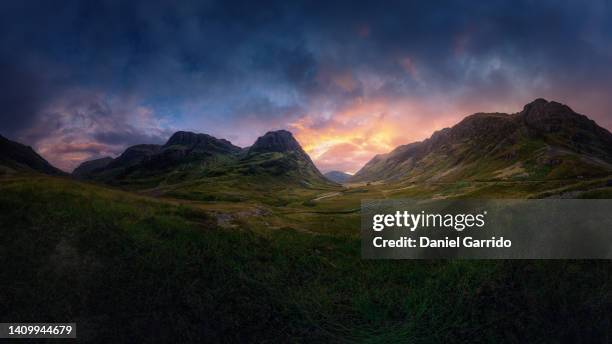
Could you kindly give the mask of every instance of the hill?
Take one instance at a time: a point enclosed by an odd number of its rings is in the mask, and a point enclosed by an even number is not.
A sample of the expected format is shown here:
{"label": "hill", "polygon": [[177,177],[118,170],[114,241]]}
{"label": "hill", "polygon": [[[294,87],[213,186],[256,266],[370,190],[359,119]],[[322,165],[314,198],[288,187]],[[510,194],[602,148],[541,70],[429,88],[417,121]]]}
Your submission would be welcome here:
{"label": "hill", "polygon": [[12,141],[0,136],[0,174],[4,173],[27,172],[37,172],[50,175],[64,175],[65,173],[53,166],[38,154],[30,147],[14,141]]}
{"label": "hill", "polygon": [[452,182],[463,180],[542,180],[595,177],[604,176],[612,172],[612,134],[583,115],[576,113],[564,104],[538,99],[524,106],[522,111],[514,114],[496,113],[478,113],[467,117],[456,125],[436,132],[428,139],[398,147],[387,154],[377,155],[351,178],[350,182],[399,181],[419,182],[424,181]]}
{"label": "hill", "polygon": [[339,183],[344,183],[350,179],[351,175],[341,171],[330,171],[324,174],[324,176],[328,179],[334,182]]}
{"label": "hill", "polygon": [[99,170],[106,168],[114,159],[111,157],[105,157],[97,159],[83,162],[72,172],[72,175],[77,178],[82,178],[84,179],[95,173]]}

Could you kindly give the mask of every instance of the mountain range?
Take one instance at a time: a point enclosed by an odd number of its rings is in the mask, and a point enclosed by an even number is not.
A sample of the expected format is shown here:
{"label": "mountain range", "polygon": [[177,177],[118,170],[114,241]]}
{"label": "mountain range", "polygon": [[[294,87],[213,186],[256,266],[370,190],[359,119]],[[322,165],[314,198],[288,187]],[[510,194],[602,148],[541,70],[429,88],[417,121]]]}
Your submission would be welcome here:
{"label": "mountain range", "polygon": [[[612,134],[585,116],[558,102],[536,99],[517,113],[476,113],[465,118],[453,127],[439,130],[426,140],[400,146],[388,153],[375,156],[353,176],[337,171],[328,172],[324,177],[290,132],[285,130],[271,131],[258,138],[252,146],[244,148],[233,145],[230,141],[203,134],[181,131],[174,133],[164,145],[142,144],[129,147],[116,158],[107,157],[84,162],[73,171],[72,177],[98,181],[115,185],[129,185],[137,187],[154,187],[193,180],[225,176],[227,180],[242,180],[246,178],[257,185],[256,179],[265,175],[267,180],[305,186],[328,185],[336,183],[407,182],[435,182],[507,180],[542,180],[596,177],[612,173]],[[56,175],[64,174],[41,157],[31,148],[0,136],[0,172],[30,171]]]}
{"label": "mountain range", "polygon": [[75,169],[73,175],[79,178],[97,180],[112,184],[135,184],[160,177],[159,183],[175,182],[224,175],[233,175],[245,177],[263,175],[279,178],[285,181],[291,180],[302,184],[325,184],[329,183],[316,167],[310,158],[290,132],[283,130],[269,132],[258,138],[251,147],[241,148],[224,139],[218,139],[210,135],[181,131],[174,133],[164,145],[141,144],[129,147],[115,159],[105,158],[85,162]]}
{"label": "mountain range", "polygon": [[538,99],[524,106],[522,111],[513,114],[499,113],[477,113],[467,117],[453,127],[440,130],[424,141],[400,146],[388,153],[375,156],[348,181],[352,182],[402,181],[417,182],[429,181],[440,182],[450,182],[462,180],[541,180],[594,177],[612,173],[612,134],[585,116],[577,113],[567,106],[556,102]]}

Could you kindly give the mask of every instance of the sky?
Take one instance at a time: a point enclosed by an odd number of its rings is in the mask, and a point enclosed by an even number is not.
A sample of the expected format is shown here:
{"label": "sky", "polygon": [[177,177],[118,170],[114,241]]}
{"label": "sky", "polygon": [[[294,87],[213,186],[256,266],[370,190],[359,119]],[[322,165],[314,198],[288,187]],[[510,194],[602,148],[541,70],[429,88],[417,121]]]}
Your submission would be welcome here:
{"label": "sky", "polygon": [[610,130],[612,126],[612,5],[607,1],[496,1],[155,1],[6,1],[0,2],[0,135],[30,145],[54,165],[69,172],[84,160],[120,154],[127,146],[143,143],[163,143],[177,129],[207,133],[246,148],[269,130],[286,129],[292,132],[322,171],[339,170],[354,173],[376,154],[388,152],[399,145],[425,139],[434,131],[452,125],[474,112],[519,112],[525,104],[539,97],[562,102]]}

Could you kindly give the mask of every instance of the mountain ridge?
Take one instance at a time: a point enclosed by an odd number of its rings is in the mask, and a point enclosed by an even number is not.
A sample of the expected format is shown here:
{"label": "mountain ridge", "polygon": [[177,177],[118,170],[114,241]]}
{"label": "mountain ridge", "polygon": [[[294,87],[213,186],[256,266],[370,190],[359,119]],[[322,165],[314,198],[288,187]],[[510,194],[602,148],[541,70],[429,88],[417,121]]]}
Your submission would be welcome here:
{"label": "mountain ridge", "polygon": [[0,166],[4,172],[21,172],[25,171],[30,172],[38,172],[51,175],[66,175],[66,173],[55,167],[41,156],[31,147],[8,139],[0,135]]}
{"label": "mountain ridge", "polygon": [[497,113],[476,113],[466,117],[452,127],[436,131],[428,139],[399,146],[388,153],[376,156],[363,166],[349,181],[354,182],[395,181],[399,180],[420,181],[454,181],[466,179],[550,178],[573,177],[608,172],[612,167],[612,134],[584,115],[576,113],[566,105],[540,98],[524,106],[522,111],[513,114]]}
{"label": "mountain ridge", "polygon": [[82,163],[75,168],[71,174],[77,178],[82,178],[86,179],[90,174],[95,173],[96,170],[105,168],[114,160],[111,156],[108,156],[100,158],[86,161]]}
{"label": "mountain ridge", "polygon": [[[247,176],[256,176],[262,174],[275,176],[292,177],[305,181],[309,180],[315,183],[326,183],[325,177],[321,174],[305,151],[288,130],[270,131],[258,138],[254,144],[247,148],[241,148],[224,139],[219,139],[207,134],[179,131],[173,134],[164,145],[141,144],[129,147],[119,156],[100,169],[96,169],[84,177],[113,183],[122,180],[150,178],[168,173],[179,172],[183,174],[183,178],[197,178],[235,173]],[[81,166],[89,164],[92,162],[84,162]]]}

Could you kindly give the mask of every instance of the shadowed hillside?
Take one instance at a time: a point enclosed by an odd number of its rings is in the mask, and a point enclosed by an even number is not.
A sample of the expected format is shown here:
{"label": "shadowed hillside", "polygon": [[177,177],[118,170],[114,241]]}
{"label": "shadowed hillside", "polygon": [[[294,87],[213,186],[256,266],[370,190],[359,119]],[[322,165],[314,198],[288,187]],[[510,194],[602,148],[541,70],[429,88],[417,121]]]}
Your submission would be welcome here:
{"label": "shadowed hillside", "polygon": [[31,147],[12,141],[0,136],[0,174],[20,172],[37,172],[52,175],[64,175],[64,172],[54,167],[34,151]]}

